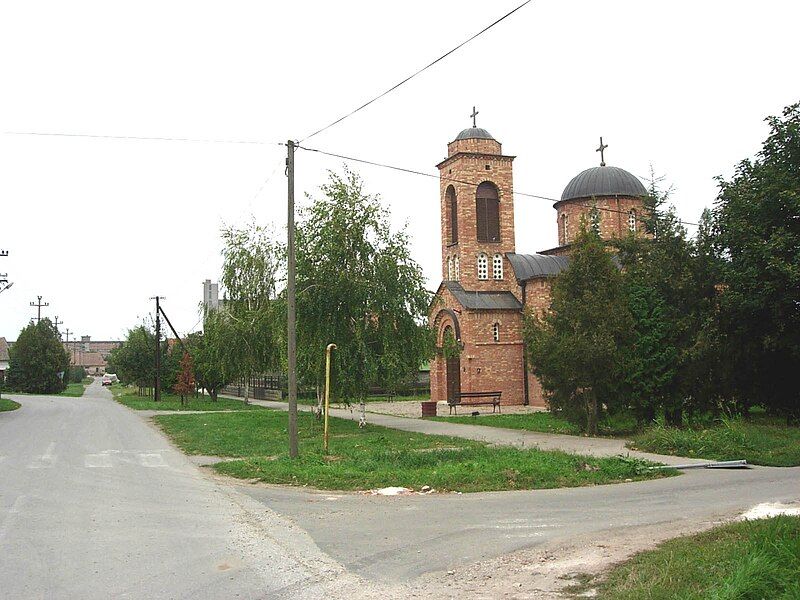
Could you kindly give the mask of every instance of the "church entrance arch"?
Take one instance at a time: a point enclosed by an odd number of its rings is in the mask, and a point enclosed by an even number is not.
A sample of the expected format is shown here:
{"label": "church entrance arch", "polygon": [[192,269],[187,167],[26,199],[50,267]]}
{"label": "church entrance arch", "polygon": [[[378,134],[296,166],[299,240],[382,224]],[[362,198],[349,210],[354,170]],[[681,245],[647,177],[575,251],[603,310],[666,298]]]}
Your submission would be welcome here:
{"label": "church entrance arch", "polygon": [[[460,376],[460,357],[457,352],[453,355],[449,356],[445,353],[446,387],[446,393],[448,401],[455,399],[460,392],[461,387]],[[455,341],[456,339],[452,326],[447,325],[443,332],[443,347],[446,348],[449,344],[444,340],[450,340]]]}

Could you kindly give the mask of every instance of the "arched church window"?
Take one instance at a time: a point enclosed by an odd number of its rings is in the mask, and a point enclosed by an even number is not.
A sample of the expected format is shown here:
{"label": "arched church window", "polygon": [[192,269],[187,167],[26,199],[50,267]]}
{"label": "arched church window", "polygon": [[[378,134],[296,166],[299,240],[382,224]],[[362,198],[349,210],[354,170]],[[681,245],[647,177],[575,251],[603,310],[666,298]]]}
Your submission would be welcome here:
{"label": "arched church window", "polygon": [[453,244],[458,243],[458,226],[457,203],[456,193],[454,188],[451,184],[447,189],[446,194],[446,203],[449,220],[448,220],[450,229],[449,233],[450,239],[450,243]]}
{"label": "arched church window", "polygon": [[500,338],[500,327],[499,323],[495,322],[492,327],[492,333],[494,342],[499,342]]}
{"label": "arched church window", "polygon": [[494,184],[487,182],[483,182],[478,186],[476,196],[476,214],[477,236],[478,241],[487,242],[495,242],[500,241],[499,216],[499,197],[497,189]]}
{"label": "arched church window", "polygon": [[459,257],[455,255],[454,262],[454,272],[455,280],[458,281],[460,280],[460,264]]}
{"label": "arched church window", "polygon": [[477,264],[478,280],[488,280],[488,256],[483,253],[478,255]]}
{"label": "arched church window", "polygon": [[628,214],[628,223],[629,231],[636,232],[637,228],[637,220],[636,209],[631,209]]}
{"label": "arched church window", "polygon": [[601,218],[600,211],[594,206],[590,214],[590,224],[593,232],[600,236],[600,226]]}
{"label": "arched church window", "polygon": [[569,243],[569,216],[567,213],[563,213],[561,218],[562,224],[562,234],[563,244],[565,245]]}
{"label": "arched church window", "polygon": [[503,279],[503,259],[501,254],[495,254],[493,257],[493,278],[497,280]]}
{"label": "arched church window", "polygon": [[449,280],[453,280],[453,273],[454,275],[453,268],[454,266],[452,257],[448,257],[447,260],[447,279]]}

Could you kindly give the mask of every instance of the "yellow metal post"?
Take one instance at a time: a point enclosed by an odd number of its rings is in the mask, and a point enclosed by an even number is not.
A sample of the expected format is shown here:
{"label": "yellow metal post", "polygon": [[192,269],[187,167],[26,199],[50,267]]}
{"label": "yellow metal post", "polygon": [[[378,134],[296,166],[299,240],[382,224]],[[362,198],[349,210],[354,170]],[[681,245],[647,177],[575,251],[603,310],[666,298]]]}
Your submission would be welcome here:
{"label": "yellow metal post", "polygon": [[326,347],[326,369],[325,392],[324,428],[324,450],[327,454],[329,446],[329,429],[328,422],[329,408],[330,386],[331,353],[333,349],[336,349],[336,345],[332,343]]}

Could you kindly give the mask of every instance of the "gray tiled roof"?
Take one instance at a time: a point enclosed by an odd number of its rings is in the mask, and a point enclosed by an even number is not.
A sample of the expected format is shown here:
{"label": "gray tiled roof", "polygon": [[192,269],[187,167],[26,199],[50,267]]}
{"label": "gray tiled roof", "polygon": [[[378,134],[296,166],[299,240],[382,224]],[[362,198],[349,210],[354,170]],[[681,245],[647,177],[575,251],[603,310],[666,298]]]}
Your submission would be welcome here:
{"label": "gray tiled roof", "polygon": [[509,260],[516,276],[517,280],[522,281],[538,277],[551,277],[557,275],[568,266],[568,258],[563,256],[553,256],[538,254],[527,254],[507,253],[506,256]]}
{"label": "gray tiled roof", "polygon": [[585,170],[572,179],[564,190],[561,197],[562,201],[571,199],[610,196],[625,196],[642,197],[647,195],[647,190],[637,177],[621,168],[609,166],[600,166]]}
{"label": "gray tiled roof", "polygon": [[0,361],[5,362],[9,362],[9,349],[7,341],[4,337],[0,337]]}
{"label": "gray tiled roof", "polygon": [[455,297],[458,302],[465,308],[472,310],[522,310],[522,305],[511,292],[500,292],[468,291],[464,290],[460,283],[453,281],[445,281],[444,285]]}
{"label": "gray tiled roof", "polygon": [[473,127],[462,130],[455,139],[457,140],[476,139],[487,139],[494,140],[493,136],[486,130],[482,128]]}

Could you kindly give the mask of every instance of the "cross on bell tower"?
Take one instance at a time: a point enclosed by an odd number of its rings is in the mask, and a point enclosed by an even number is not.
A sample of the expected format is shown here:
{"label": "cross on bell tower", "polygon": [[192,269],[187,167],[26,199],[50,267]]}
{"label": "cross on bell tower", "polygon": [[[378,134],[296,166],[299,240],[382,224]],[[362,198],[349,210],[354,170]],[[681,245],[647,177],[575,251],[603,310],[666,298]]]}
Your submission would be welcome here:
{"label": "cross on bell tower", "polygon": [[475,106],[473,106],[473,110],[471,115],[470,116],[473,120],[473,128],[477,127],[476,126],[476,117],[479,113],[479,111],[477,111]]}
{"label": "cross on bell tower", "polygon": [[607,144],[603,144],[603,139],[601,135],[600,140],[600,145],[596,150],[596,152],[600,152],[601,154],[601,162],[600,166],[606,166],[606,164],[604,160],[604,151],[608,146]]}

